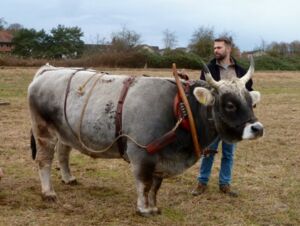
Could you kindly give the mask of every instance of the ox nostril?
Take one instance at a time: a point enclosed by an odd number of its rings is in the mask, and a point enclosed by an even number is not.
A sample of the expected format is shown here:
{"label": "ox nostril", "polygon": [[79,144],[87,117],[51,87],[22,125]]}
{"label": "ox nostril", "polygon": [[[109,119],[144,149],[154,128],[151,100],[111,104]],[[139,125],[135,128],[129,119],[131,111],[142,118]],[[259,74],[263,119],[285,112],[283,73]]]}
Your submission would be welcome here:
{"label": "ox nostril", "polygon": [[263,135],[264,128],[263,127],[261,124],[255,124],[251,126],[251,131],[255,134],[261,136]]}

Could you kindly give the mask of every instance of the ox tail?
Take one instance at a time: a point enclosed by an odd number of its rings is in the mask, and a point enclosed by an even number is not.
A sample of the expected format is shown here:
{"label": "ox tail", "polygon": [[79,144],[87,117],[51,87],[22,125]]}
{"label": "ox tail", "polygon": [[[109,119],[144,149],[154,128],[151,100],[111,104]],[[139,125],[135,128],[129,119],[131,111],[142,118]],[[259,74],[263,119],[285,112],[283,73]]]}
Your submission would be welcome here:
{"label": "ox tail", "polygon": [[36,150],[36,143],[35,138],[32,132],[32,130],[30,131],[31,133],[31,142],[30,140],[31,144],[32,156],[33,161],[34,160],[36,159],[37,148]]}

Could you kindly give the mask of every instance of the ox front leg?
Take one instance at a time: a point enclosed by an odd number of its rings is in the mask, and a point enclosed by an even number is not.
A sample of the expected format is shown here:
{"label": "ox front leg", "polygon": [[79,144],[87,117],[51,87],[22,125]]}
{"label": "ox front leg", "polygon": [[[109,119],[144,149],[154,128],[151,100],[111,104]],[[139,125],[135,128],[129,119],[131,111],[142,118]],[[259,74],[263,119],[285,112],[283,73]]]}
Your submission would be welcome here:
{"label": "ox front leg", "polygon": [[144,163],[140,164],[134,168],[134,172],[136,180],[137,186],[137,213],[142,216],[150,216],[154,215],[158,213],[158,211],[155,205],[156,201],[155,202],[156,196],[155,198],[157,189],[158,190],[160,182],[155,179],[154,176],[154,164],[150,164],[144,162]]}
{"label": "ox front leg", "polygon": [[160,214],[161,212],[157,207],[157,201],[156,203],[157,197],[157,193],[162,183],[162,178],[158,177],[154,177],[153,180],[151,188],[149,192],[148,199],[149,206],[153,214]]}
{"label": "ox front leg", "polygon": [[142,216],[151,216],[152,214],[152,208],[150,208],[149,203],[148,196],[152,185],[152,181],[144,181],[138,180],[137,183],[137,193],[138,197],[137,202],[137,213]]}
{"label": "ox front leg", "polygon": [[51,177],[51,168],[54,155],[54,150],[56,141],[43,138],[38,138],[37,141],[37,153],[36,162],[38,163],[40,180],[41,180],[42,192],[42,196],[43,200],[48,201],[56,201],[56,194],[52,186]]}
{"label": "ox front leg", "polygon": [[71,173],[69,165],[69,157],[70,155],[71,147],[68,146],[63,144],[59,141],[58,140],[57,147],[58,157],[61,174],[63,183],[71,185],[75,185],[77,184],[77,180],[76,179]]}

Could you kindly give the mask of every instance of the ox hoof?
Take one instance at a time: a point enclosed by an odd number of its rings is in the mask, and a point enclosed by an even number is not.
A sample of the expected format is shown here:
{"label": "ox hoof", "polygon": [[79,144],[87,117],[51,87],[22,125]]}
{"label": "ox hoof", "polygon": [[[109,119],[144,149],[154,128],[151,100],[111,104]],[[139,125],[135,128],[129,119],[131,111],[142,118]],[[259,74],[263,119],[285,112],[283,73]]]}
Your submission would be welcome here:
{"label": "ox hoof", "polygon": [[74,179],[67,181],[62,180],[62,184],[63,183],[67,185],[78,185],[79,184],[77,180],[74,178]]}
{"label": "ox hoof", "polygon": [[57,201],[57,197],[55,193],[46,193],[48,194],[43,193],[42,196],[42,200],[46,202],[56,202]]}
{"label": "ox hoof", "polygon": [[161,214],[161,210],[155,207],[156,208],[151,209],[137,210],[136,212],[139,216],[148,217],[155,216]]}
{"label": "ox hoof", "polygon": [[138,210],[136,211],[137,215],[144,217],[149,217],[153,216],[152,212],[142,212]]}

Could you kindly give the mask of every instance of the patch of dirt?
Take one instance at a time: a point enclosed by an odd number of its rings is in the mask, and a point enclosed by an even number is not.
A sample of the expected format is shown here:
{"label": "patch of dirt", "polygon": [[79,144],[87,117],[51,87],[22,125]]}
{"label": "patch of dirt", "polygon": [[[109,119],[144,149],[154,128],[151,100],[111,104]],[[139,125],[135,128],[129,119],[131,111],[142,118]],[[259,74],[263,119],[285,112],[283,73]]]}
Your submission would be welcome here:
{"label": "patch of dirt", "polygon": [[[18,68],[12,69],[6,68],[0,71],[0,99],[11,104],[0,107],[0,166],[3,170],[5,175],[0,182],[0,213],[1,225],[300,225],[300,219],[300,142],[299,135],[300,127],[300,72],[256,72],[254,79],[254,88],[262,92],[262,100],[255,110],[257,116],[266,128],[265,138],[258,140],[238,143],[233,174],[233,186],[240,194],[239,198],[233,199],[218,193],[218,171],[221,156],[217,155],[207,193],[201,197],[194,197],[190,193],[196,184],[199,163],[181,175],[164,181],[158,195],[158,206],[162,208],[162,215],[151,218],[142,218],[135,214],[136,199],[135,184],[129,165],[122,160],[94,160],[75,151],[71,155],[71,167],[80,184],[73,186],[61,184],[59,170],[54,169],[57,165],[56,159],[52,171],[53,184],[58,196],[58,203],[44,203],[40,196],[40,184],[37,171],[37,166],[31,158],[30,143],[30,123],[26,97],[27,87],[37,69],[32,68],[26,69]],[[172,76],[171,70],[127,70],[99,69],[99,71],[107,71],[113,74]],[[198,79],[199,71],[188,71],[191,78]]]}

